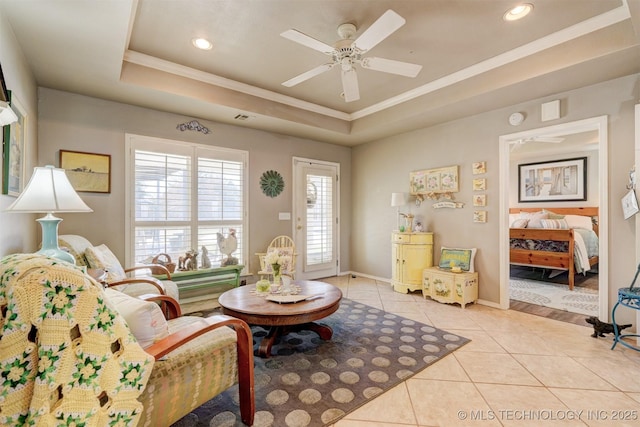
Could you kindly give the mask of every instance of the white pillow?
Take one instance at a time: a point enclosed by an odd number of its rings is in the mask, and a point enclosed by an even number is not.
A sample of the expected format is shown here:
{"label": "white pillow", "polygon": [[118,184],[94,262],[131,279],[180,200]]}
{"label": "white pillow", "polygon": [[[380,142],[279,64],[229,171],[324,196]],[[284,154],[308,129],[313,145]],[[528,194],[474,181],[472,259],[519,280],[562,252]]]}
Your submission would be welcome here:
{"label": "white pillow", "polygon": [[439,267],[445,269],[451,269],[450,262],[453,261],[465,271],[475,272],[474,265],[474,261],[477,250],[477,248],[454,248],[442,246],[439,263]]}
{"label": "white pillow", "polygon": [[511,223],[510,228],[527,228],[527,226],[530,220],[528,219],[520,218],[515,220]]}
{"label": "white pillow", "polygon": [[128,295],[114,289],[106,288],[105,292],[107,299],[115,310],[116,309],[125,320],[130,330],[142,348],[147,348],[159,340],[168,336],[169,332],[168,328],[168,324],[159,305],[154,302],[145,301]]}
{"label": "white pillow", "polygon": [[565,219],[543,219],[541,220],[542,228],[549,229],[569,229],[569,227]]}
{"label": "white pillow", "polygon": [[549,219],[549,212],[538,211],[540,212],[520,212],[520,218],[525,219],[529,219],[529,224],[528,222],[527,228],[542,228],[541,219]]}
{"label": "white pillow", "polygon": [[578,228],[590,230],[593,230],[593,225],[591,217],[578,215],[565,215],[565,219],[570,229],[571,228]]}
{"label": "white pillow", "polygon": [[516,213],[510,213],[509,216],[509,224],[513,224],[514,221],[520,218],[520,215]]}
{"label": "white pillow", "polygon": [[106,245],[103,244],[96,247],[90,247],[85,250],[85,258],[86,258],[90,268],[99,269],[103,269],[106,274],[105,282],[113,282],[122,280],[126,278],[126,274],[118,259]]}

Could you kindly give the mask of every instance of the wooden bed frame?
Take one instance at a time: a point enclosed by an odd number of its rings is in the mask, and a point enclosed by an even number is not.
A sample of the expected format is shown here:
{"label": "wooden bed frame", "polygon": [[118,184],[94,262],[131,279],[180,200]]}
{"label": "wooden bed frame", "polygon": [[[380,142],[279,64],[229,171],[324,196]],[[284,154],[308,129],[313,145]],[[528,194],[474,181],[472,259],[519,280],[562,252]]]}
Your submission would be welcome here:
{"label": "wooden bed frame", "polygon": [[[575,245],[574,240],[574,231],[570,229],[513,228],[510,228],[510,238],[560,241],[564,241],[568,242],[568,252],[560,252],[540,251],[521,249],[510,249],[510,263],[520,265],[528,265],[546,268],[565,270],[569,271],[569,289],[573,290],[575,281],[574,250]],[[577,215],[593,217],[598,217],[598,207],[562,208],[544,207],[546,208],[522,208],[510,208],[508,213],[531,212],[538,212],[544,209],[562,215]],[[589,264],[592,266],[599,262],[599,256],[589,258]],[[597,224],[594,224],[594,232],[598,235],[598,229]]]}

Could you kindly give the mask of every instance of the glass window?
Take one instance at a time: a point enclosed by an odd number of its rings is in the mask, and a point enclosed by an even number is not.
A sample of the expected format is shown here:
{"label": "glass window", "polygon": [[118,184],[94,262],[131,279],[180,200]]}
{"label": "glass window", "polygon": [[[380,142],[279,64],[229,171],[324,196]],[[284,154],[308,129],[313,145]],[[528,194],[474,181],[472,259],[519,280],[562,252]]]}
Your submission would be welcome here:
{"label": "glass window", "polygon": [[[128,135],[128,182],[129,194],[127,199],[132,206],[128,240],[130,257],[136,263],[144,263],[161,253],[167,253],[175,263],[188,250],[196,250],[199,254],[197,264],[201,265],[202,246],[206,247],[213,267],[217,267],[227,255],[221,252],[220,247],[235,249],[231,254],[239,264],[245,264],[246,257],[245,248],[247,192],[246,177],[248,152],[134,135]],[[224,245],[232,232],[238,244]]]}

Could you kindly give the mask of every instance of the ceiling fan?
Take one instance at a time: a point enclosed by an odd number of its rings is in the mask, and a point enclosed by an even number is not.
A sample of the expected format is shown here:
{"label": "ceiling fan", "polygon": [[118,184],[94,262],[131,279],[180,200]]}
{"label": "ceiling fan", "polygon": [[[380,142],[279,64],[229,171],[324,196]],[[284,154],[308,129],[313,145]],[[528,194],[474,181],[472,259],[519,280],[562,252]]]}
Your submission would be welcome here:
{"label": "ceiling fan", "polygon": [[379,18],[355,40],[352,39],[356,32],[356,25],[349,23],[342,24],[336,29],[341,39],[331,46],[293,29],[282,32],[281,36],[310,48],[321,52],[331,57],[331,62],[323,64],[282,83],[285,87],[291,87],[327,71],[340,64],[344,97],[346,102],[357,101],[360,97],[358,82],[355,67],[357,63],[363,68],[415,78],[422,68],[420,65],[376,57],[363,57],[363,55],[405,24],[406,20],[392,10],[388,10]]}

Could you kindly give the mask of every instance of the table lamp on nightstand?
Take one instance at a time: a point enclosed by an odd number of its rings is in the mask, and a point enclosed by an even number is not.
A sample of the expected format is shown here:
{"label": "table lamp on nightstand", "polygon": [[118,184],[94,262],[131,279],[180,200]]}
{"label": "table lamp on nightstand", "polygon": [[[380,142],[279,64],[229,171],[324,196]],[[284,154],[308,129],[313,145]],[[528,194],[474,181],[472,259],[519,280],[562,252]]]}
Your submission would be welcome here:
{"label": "table lamp on nightstand", "polygon": [[391,202],[391,206],[397,208],[397,225],[399,231],[400,229],[400,216],[399,207],[407,204],[407,193],[392,193]]}
{"label": "table lamp on nightstand", "polygon": [[64,169],[55,168],[51,166],[36,167],[26,187],[20,195],[6,210],[10,212],[25,213],[47,213],[44,217],[37,219],[42,228],[42,247],[37,253],[57,258],[75,265],[75,259],[71,254],[60,249],[58,245],[58,225],[63,219],[55,217],[52,213],[91,212],[94,211],[85,204],[76,192],[67,177]]}

